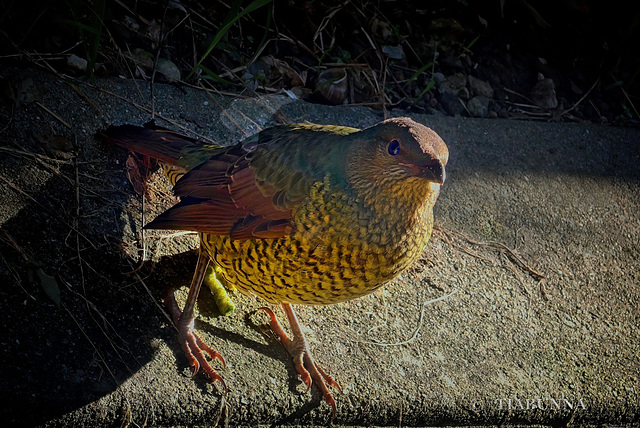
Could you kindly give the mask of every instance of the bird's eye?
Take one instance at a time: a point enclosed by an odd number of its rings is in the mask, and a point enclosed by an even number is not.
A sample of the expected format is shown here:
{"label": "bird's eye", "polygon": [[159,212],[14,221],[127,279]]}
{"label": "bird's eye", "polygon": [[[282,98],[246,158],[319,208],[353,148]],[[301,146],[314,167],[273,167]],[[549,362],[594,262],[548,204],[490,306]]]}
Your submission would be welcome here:
{"label": "bird's eye", "polygon": [[389,143],[388,148],[388,153],[393,156],[398,155],[400,152],[400,144],[398,140],[394,139]]}

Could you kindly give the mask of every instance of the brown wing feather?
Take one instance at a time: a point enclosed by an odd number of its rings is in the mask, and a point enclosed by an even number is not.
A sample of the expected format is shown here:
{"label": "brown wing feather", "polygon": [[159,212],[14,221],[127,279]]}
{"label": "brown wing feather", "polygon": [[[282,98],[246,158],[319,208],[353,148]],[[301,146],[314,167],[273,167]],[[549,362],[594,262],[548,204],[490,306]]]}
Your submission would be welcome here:
{"label": "brown wing feather", "polygon": [[145,226],[146,228],[159,229],[187,230],[204,232],[221,235],[227,235],[237,220],[237,209],[231,204],[225,204],[220,201],[186,198],[176,205],[159,216],[153,221]]}
{"label": "brown wing feather", "polygon": [[[173,192],[181,198],[181,202],[161,215],[147,227],[154,228],[192,230],[221,235],[227,235],[237,240],[285,237],[292,234],[294,230],[292,218],[296,209],[308,196],[313,183],[324,180],[327,175],[332,175],[339,182],[344,166],[343,148],[341,144],[326,145],[327,136],[334,142],[337,134],[330,129],[297,125],[269,128],[237,145],[212,153],[208,159],[191,170],[177,182]],[[316,167],[322,162],[323,168]]]}
{"label": "brown wing feather", "polygon": [[174,187],[174,193],[182,199],[178,204],[159,216],[147,226],[148,228],[190,230],[221,235],[230,235],[233,239],[276,238],[290,235],[293,231],[291,220],[292,210],[274,204],[273,196],[277,191],[257,184],[255,171],[246,156],[251,152],[244,151],[241,146],[235,146],[215,156],[187,173]]}

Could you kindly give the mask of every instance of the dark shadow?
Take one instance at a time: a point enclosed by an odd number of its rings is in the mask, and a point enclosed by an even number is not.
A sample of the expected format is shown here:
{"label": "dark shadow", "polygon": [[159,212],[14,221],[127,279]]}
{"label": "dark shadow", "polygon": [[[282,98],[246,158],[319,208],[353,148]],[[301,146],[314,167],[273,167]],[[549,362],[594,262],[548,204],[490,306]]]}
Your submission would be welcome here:
{"label": "dark shadow", "polygon": [[[112,392],[154,357],[153,340],[163,340],[173,349],[180,372],[189,366],[177,341],[176,332],[154,300],[161,305],[167,286],[187,286],[190,282],[196,260],[194,251],[163,258],[156,264],[146,263],[136,272],[147,287],[130,271],[139,265],[123,251],[122,230],[140,220],[123,208],[136,198],[125,177],[123,165],[127,154],[119,149],[105,148],[101,158],[91,158],[92,164],[80,164],[79,173],[94,176],[80,181],[80,223],[74,228],[76,204],[75,186],[63,177],[75,177],[74,164],[61,165],[59,175],[53,175],[35,192],[29,193],[33,201],[17,191],[18,200],[26,204],[0,227],[0,280],[3,285],[0,306],[3,316],[3,327],[0,331],[0,365],[2,371],[0,419],[13,426],[38,425],[84,406]],[[195,329],[221,337],[287,364],[289,357],[279,344],[272,342],[266,345],[197,320]],[[57,306],[45,293],[37,280],[29,280],[29,273],[36,279],[38,267],[47,275],[53,277],[60,291],[61,306]],[[32,160],[17,157],[0,160],[0,172],[6,177],[33,166]],[[193,380],[203,392],[211,382],[200,372]],[[210,293],[202,292],[206,307],[214,307]],[[16,187],[22,187],[20,177],[12,176]],[[39,149],[24,147],[37,153]]]}
{"label": "dark shadow", "polygon": [[[312,393],[312,400],[308,402],[303,405],[298,409],[285,416],[270,426],[274,427],[286,425],[291,425],[304,419],[309,413],[318,408],[322,405],[322,398],[319,393]],[[328,411],[329,416],[328,417],[329,421],[331,417]],[[327,425],[329,425],[328,421]]]}
{"label": "dark shadow", "polygon": [[[0,272],[5,291],[0,303],[6,327],[0,337],[3,344],[0,354],[3,370],[1,419],[13,424],[25,425],[38,424],[87,404],[112,391],[154,356],[149,343],[152,338],[166,338],[161,328],[162,316],[149,302],[149,298],[133,279],[123,274],[129,265],[118,250],[118,237],[96,234],[86,224],[78,227],[88,239],[81,238],[76,246],[76,233],[69,227],[74,199],[64,194],[73,192],[53,177],[35,197],[41,204],[29,204],[1,226],[4,234],[0,244],[3,262]],[[34,272],[31,263],[37,263],[44,273],[55,278],[60,291],[61,305],[56,307],[37,282],[29,281],[28,272]],[[58,209],[61,220],[53,216]],[[68,207],[70,212],[62,212],[62,207]],[[27,262],[21,252],[29,258]]]}

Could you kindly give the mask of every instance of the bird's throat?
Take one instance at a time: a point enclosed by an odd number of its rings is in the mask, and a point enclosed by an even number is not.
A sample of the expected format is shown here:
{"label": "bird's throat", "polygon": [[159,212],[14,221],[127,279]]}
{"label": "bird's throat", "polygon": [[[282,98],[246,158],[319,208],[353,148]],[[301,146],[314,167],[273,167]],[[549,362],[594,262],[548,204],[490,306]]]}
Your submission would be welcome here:
{"label": "bird's throat", "polygon": [[407,221],[411,222],[411,219],[420,217],[425,210],[432,210],[439,193],[440,186],[418,177],[411,177],[411,178],[382,186],[371,186],[361,190],[363,193],[363,200],[365,204],[376,213],[392,222],[406,223]]}

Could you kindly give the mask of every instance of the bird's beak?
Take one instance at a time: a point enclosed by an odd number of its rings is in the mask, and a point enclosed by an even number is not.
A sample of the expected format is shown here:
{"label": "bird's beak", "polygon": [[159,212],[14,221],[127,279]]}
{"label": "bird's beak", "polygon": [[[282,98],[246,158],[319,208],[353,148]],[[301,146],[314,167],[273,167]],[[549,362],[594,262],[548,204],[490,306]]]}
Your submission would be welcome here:
{"label": "bird's beak", "polygon": [[413,171],[413,175],[421,177],[427,180],[427,181],[442,185],[444,183],[446,176],[445,169],[441,161],[437,159],[434,159],[422,165],[401,164],[408,167]]}
{"label": "bird's beak", "polygon": [[422,176],[429,181],[442,185],[444,184],[446,176],[444,165],[437,159],[432,161],[421,167]]}

